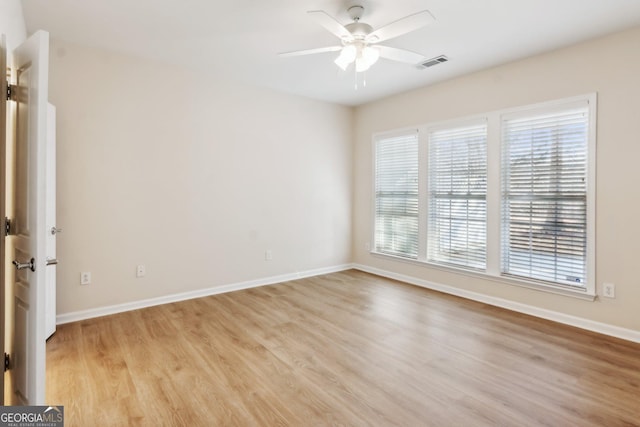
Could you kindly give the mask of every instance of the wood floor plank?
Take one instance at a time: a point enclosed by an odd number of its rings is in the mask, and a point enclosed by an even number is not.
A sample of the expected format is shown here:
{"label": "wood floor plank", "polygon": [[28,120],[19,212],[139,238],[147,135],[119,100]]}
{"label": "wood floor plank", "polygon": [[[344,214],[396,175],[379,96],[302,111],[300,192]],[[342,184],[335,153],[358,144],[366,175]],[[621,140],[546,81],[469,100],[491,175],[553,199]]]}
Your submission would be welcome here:
{"label": "wood floor plank", "polygon": [[356,271],[347,271],[119,314],[60,326],[47,345],[47,402],[65,405],[66,426],[145,426],[461,426],[640,426],[640,345],[608,337]]}

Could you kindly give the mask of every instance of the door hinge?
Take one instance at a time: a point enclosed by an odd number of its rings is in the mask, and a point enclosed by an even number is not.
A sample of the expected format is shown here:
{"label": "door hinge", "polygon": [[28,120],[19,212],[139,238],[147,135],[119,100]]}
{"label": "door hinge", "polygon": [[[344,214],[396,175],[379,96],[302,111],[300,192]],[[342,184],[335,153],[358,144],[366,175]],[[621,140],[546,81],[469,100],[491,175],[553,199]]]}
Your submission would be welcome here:
{"label": "door hinge", "polygon": [[6,99],[9,100],[15,101],[17,96],[17,89],[16,85],[13,85],[7,82],[7,88]]}
{"label": "door hinge", "polygon": [[5,217],[4,222],[4,232],[5,236],[9,236],[11,234],[12,230],[12,222],[9,218]]}
{"label": "door hinge", "polygon": [[8,353],[4,353],[4,372],[5,372],[11,368],[11,363],[10,356]]}

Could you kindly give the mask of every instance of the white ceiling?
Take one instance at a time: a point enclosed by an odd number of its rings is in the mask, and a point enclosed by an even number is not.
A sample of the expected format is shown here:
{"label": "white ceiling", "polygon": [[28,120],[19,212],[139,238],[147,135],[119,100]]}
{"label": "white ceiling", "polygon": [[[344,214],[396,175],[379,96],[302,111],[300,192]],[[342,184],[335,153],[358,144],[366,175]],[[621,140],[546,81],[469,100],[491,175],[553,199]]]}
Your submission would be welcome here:
{"label": "white ceiling", "polygon": [[[213,77],[223,75],[241,79],[248,83],[344,105],[357,105],[407,90],[624,29],[640,25],[640,0],[272,0],[22,0],[28,31],[47,30],[55,38],[205,70]],[[342,72],[333,62],[338,53],[284,58],[276,56],[279,52],[336,45],[337,39],[305,13],[309,10],[323,10],[345,24],[350,22],[346,8],[359,3],[366,8],[362,20],[376,28],[415,12],[427,9],[435,16],[437,22],[425,28],[384,43],[418,52],[429,58],[442,54],[447,55],[451,62],[420,70],[411,66],[381,59],[366,74],[366,87],[355,88],[353,71]]]}

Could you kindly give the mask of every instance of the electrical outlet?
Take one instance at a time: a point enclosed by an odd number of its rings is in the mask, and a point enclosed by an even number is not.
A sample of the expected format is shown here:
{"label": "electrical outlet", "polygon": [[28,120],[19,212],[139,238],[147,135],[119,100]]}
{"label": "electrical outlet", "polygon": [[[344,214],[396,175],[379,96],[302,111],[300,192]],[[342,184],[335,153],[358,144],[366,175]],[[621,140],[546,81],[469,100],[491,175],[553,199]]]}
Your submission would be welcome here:
{"label": "electrical outlet", "polygon": [[271,261],[273,259],[272,252],[271,250],[266,250],[265,253],[265,260],[267,261]]}
{"label": "electrical outlet", "polygon": [[603,296],[609,298],[615,298],[615,285],[612,283],[603,283]]}
{"label": "electrical outlet", "polygon": [[137,265],[136,272],[136,276],[137,278],[144,277],[146,274],[146,267],[143,265]]}
{"label": "electrical outlet", "polygon": [[83,285],[89,285],[91,282],[91,273],[89,272],[81,272],[80,277],[80,284]]}

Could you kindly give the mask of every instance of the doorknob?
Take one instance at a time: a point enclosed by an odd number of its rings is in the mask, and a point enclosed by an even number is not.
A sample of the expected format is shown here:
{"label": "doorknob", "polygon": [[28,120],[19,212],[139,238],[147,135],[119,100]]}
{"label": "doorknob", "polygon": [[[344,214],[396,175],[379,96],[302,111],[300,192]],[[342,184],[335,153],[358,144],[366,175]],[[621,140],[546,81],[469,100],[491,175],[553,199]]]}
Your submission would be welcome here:
{"label": "doorknob", "polygon": [[47,258],[46,261],[46,265],[48,266],[53,265],[57,265],[58,263],[58,259],[56,258]]}
{"label": "doorknob", "polygon": [[53,226],[50,231],[52,235],[54,235],[58,233],[61,233],[63,230],[61,228],[57,228],[54,226]]}
{"label": "doorknob", "polygon": [[28,263],[22,263],[15,260],[11,263],[15,266],[17,270],[29,269],[33,272],[35,272],[35,260],[36,259],[32,258],[31,259]]}

